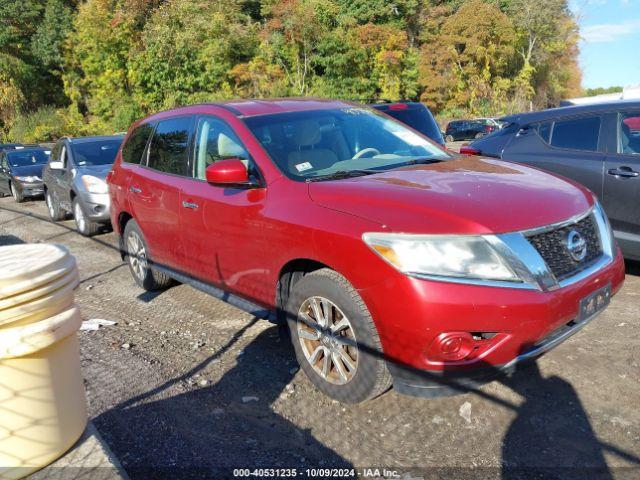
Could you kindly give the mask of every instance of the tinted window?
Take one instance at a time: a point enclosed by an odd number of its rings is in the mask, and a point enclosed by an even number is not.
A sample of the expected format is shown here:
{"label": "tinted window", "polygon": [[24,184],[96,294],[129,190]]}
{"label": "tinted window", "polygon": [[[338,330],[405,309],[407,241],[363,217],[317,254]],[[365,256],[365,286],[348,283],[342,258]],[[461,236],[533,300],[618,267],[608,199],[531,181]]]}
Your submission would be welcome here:
{"label": "tinted window", "polygon": [[49,155],[44,151],[15,151],[7,154],[8,162],[11,167],[21,167],[35,165],[45,165],[49,158]]}
{"label": "tinted window", "polygon": [[122,141],[122,139],[111,139],[106,140],[76,143],[72,143],[71,148],[75,165],[80,166],[89,166],[111,164],[114,162],[116,155]]}
{"label": "tinted window", "polygon": [[543,140],[547,143],[549,143],[550,139],[553,122],[549,121],[547,122],[542,122],[534,125],[533,128]]}
{"label": "tinted window", "polygon": [[625,112],[620,114],[619,113],[618,128],[618,153],[637,155],[640,155],[640,112]]}
{"label": "tinted window", "polygon": [[553,130],[551,145],[561,148],[570,149],[592,151],[597,151],[599,130],[600,126],[600,117],[589,117],[576,119],[556,121]]}
{"label": "tinted window", "polygon": [[399,110],[385,109],[381,111],[395,118],[427,136],[432,139],[442,144],[444,143],[442,137],[439,127],[429,112],[424,108],[419,107],[417,108],[410,108]]}
{"label": "tinted window", "polygon": [[248,166],[248,162],[249,156],[239,139],[227,124],[220,120],[215,118],[204,118],[200,120],[195,142],[195,153],[194,178],[205,179],[205,173],[206,167],[215,162],[223,159],[234,158],[239,158],[246,161],[244,165]]}
{"label": "tinted window", "polygon": [[159,171],[179,175],[187,175],[187,158],[189,138],[193,123],[193,116],[175,118],[159,122],[153,135],[150,146],[149,155],[148,166]]}
{"label": "tinted window", "polygon": [[129,136],[122,149],[122,160],[125,162],[139,164],[145,149],[147,142],[153,131],[152,125],[148,124],[142,124],[135,128]]}

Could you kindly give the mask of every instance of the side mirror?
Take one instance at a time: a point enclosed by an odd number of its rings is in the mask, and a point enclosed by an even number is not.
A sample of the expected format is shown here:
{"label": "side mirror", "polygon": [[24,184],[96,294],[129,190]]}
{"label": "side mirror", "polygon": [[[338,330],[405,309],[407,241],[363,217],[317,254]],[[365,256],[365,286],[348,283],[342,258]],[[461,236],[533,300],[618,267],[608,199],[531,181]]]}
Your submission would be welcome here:
{"label": "side mirror", "polygon": [[231,158],[217,161],[207,167],[205,173],[207,182],[216,185],[249,185],[249,177],[247,168],[243,162],[243,161],[238,158]]}
{"label": "side mirror", "polygon": [[64,162],[57,161],[53,161],[49,163],[49,165],[50,169],[55,170],[61,170],[64,168],[63,163]]}

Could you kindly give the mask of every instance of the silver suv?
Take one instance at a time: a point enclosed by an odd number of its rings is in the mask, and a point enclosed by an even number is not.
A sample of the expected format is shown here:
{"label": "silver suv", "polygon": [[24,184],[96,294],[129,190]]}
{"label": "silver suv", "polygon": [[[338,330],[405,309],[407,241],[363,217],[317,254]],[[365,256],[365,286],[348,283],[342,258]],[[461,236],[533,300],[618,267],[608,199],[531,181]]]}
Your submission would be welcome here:
{"label": "silver suv", "polygon": [[56,143],[49,161],[43,170],[44,192],[48,210],[52,220],[57,221],[65,219],[69,214],[73,215],[77,229],[82,235],[90,236],[98,232],[102,226],[110,225],[109,208],[110,204],[107,185],[105,181],[124,137],[119,135],[113,136],[74,138],[62,138]]}

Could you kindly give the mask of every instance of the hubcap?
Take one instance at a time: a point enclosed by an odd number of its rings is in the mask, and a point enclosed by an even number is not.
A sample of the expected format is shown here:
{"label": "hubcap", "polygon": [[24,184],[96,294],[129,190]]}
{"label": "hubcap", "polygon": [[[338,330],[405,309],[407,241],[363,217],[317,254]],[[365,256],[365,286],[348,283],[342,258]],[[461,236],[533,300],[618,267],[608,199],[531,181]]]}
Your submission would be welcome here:
{"label": "hubcap", "polygon": [[145,275],[145,271],[147,267],[146,252],[144,244],[138,234],[132,231],[127,240],[127,249],[129,262],[134,273],[139,279],[143,279]]}
{"label": "hubcap", "polygon": [[358,364],[358,350],[354,330],[347,316],[331,301],[322,297],[311,297],[304,301],[298,313],[298,320],[297,332],[300,344],[305,357],[314,370],[325,380],[333,384],[343,385],[351,381],[356,372]]}
{"label": "hubcap", "polygon": [[12,184],[10,184],[10,190],[12,195],[15,200],[17,200],[18,195]]}
{"label": "hubcap", "polygon": [[86,223],[82,209],[79,203],[75,203],[74,216],[75,220],[79,231],[83,232],[85,231]]}
{"label": "hubcap", "polygon": [[47,193],[46,198],[46,203],[51,217],[53,218],[55,213],[50,193]]}

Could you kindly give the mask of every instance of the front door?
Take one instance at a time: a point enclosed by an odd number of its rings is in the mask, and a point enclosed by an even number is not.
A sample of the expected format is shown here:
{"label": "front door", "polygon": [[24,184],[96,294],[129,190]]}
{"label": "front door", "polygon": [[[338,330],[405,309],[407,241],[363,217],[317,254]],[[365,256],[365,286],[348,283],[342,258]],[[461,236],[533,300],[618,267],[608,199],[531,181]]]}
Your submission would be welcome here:
{"label": "front door", "polygon": [[0,153],[0,193],[7,195],[10,193],[9,186],[10,177],[9,174],[9,168],[6,153]]}
{"label": "front door", "polygon": [[618,241],[626,256],[640,258],[640,110],[638,111],[623,111],[615,115],[615,125],[612,130],[616,132],[615,142],[606,158],[603,202],[605,210],[609,218]]}
{"label": "front door", "polygon": [[207,166],[222,159],[239,158],[246,164],[250,175],[257,173],[254,163],[244,146],[230,126],[220,118],[212,116],[199,117],[194,144],[191,179],[183,184],[181,195],[181,210],[182,236],[187,264],[192,275],[205,281],[222,286],[226,290],[233,291],[260,303],[266,297],[273,296],[273,286],[270,291],[265,281],[264,258],[267,253],[264,243],[262,214],[266,195],[265,188],[250,188],[209,185],[205,179],[205,170]]}
{"label": "front door", "polygon": [[181,269],[182,247],[180,240],[180,183],[187,174],[189,143],[193,128],[194,120],[193,116],[182,116],[159,121],[148,146],[145,159],[141,162],[141,168],[132,169],[127,188],[132,214],[141,229],[146,241],[150,257],[154,262],[167,267]]}

